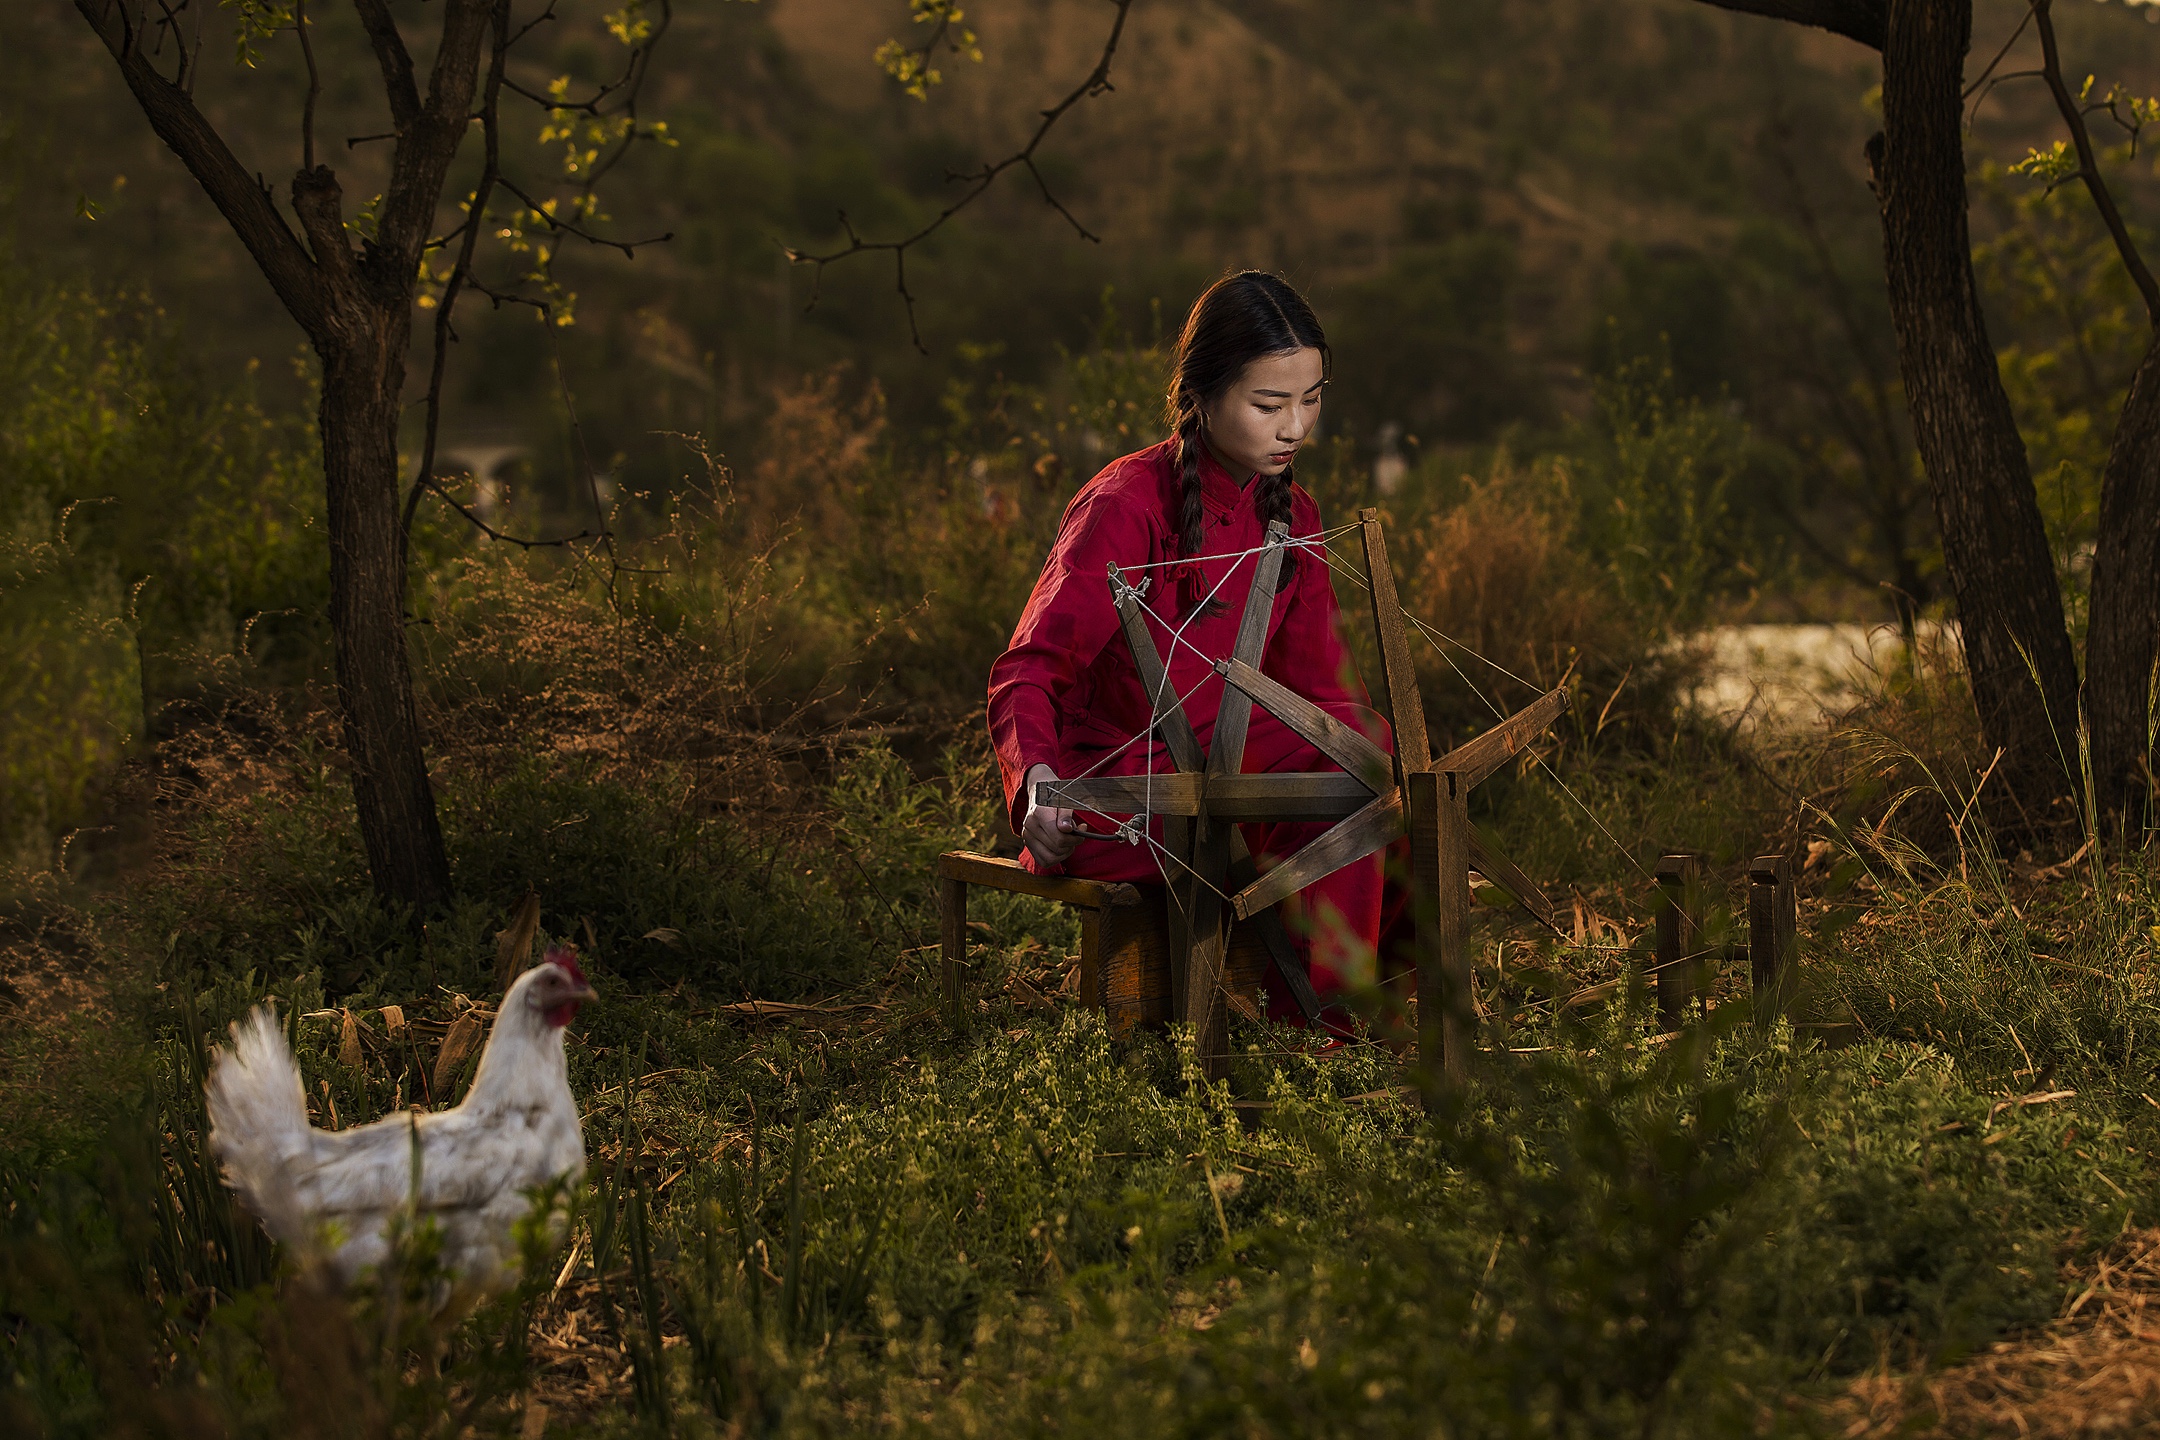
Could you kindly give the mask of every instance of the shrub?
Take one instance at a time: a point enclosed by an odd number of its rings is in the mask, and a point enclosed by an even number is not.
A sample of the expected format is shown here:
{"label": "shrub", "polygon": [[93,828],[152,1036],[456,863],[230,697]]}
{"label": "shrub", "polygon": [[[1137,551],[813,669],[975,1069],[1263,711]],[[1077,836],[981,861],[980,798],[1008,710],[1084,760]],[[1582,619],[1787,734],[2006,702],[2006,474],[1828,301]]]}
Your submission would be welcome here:
{"label": "shrub", "polygon": [[244,394],[206,387],[147,302],[40,285],[37,275],[6,257],[0,281],[0,635],[6,654],[0,688],[0,860],[9,890],[53,862],[55,840],[86,819],[92,792],[174,696],[227,682],[230,659],[242,648],[288,677],[309,672],[319,656],[327,585],[309,427],[298,419],[265,416]]}

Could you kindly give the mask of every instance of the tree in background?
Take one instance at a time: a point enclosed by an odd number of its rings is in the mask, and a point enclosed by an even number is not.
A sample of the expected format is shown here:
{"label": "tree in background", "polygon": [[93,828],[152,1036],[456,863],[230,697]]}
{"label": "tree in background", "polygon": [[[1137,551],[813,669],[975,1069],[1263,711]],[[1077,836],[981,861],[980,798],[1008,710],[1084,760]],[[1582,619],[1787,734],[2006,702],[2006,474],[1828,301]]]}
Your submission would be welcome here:
{"label": "tree in background", "polygon": [[[348,216],[339,174],[317,158],[316,134],[329,55],[302,0],[74,0],[107,49],[158,136],[177,154],[228,222],[313,347],[320,366],[319,416],[331,557],[331,617],[339,695],[361,834],[378,896],[423,912],[448,899],[451,882],[425,755],[404,633],[407,540],[419,500],[433,494],[491,537],[527,546],[593,543],[613,557],[612,537],[589,457],[580,456],[594,510],[589,529],[545,541],[506,536],[450,494],[435,467],[447,357],[460,296],[475,290],[496,306],[529,306],[549,333],[569,322],[572,298],[554,280],[556,245],[566,237],[632,255],[643,243],[602,236],[597,187],[639,140],[669,141],[665,125],[641,121],[637,106],[655,48],[672,19],[672,0],[628,0],[594,20],[625,50],[621,73],[574,99],[567,75],[535,90],[510,71],[514,51],[539,28],[562,22],[560,0],[443,0],[424,95],[412,46],[419,27],[401,23],[390,0],[353,0],[353,10],[380,77],[367,93],[386,110],[390,129],[347,139],[347,153],[386,143],[381,192]],[[250,70],[261,46],[290,39],[306,65],[298,135],[301,161],[284,207],[194,102],[206,21],[229,29],[241,66]],[[1110,89],[1109,72],[1132,0],[1106,0],[1107,34],[1096,63],[1064,99],[1041,111],[1029,139],[1011,154],[952,177],[965,188],[926,223],[896,240],[865,240],[840,216],[849,244],[824,255],[788,250],[787,259],[817,269],[856,254],[891,254],[897,289],[913,322],[906,254],[1009,173],[1026,172],[1049,205],[1094,239],[1049,191],[1037,150],[1062,115]],[[955,0],[911,0],[912,43],[889,42],[874,60],[918,99],[939,81],[938,57],[981,58]],[[418,466],[401,500],[398,443],[415,309],[432,312],[433,335]],[[561,156],[550,194],[520,181],[505,162],[504,98],[531,102],[543,117],[538,140]],[[466,131],[479,127],[483,157],[468,183],[450,183]],[[481,241],[493,241],[491,265],[482,269]]]}
{"label": "tree in background", "polygon": [[2125,398],[2104,467],[2083,686],[2025,447],[1980,310],[1968,225],[1964,131],[1965,74],[1972,24],[1972,0],[1702,0],[1715,6],[1823,28],[1881,52],[1883,125],[1868,154],[1883,224],[1886,277],[1914,437],[1928,475],[1983,735],[2004,752],[2007,783],[2021,803],[2072,794],[2080,761],[2089,766],[2094,814],[2127,820],[2138,793],[2150,784],[2154,679],[2160,668],[2160,295],[2113,203],[2085,124],[2087,96],[2072,96],[2063,79],[2048,0],[2028,0],[2043,50],[2042,65],[2026,73],[2048,82],[2075,143],[2057,147],[2059,178],[2085,182],[2145,300],[2155,336]]}
{"label": "tree in background", "polygon": [[[557,14],[556,1],[519,8],[512,0],[442,0],[424,94],[409,38],[387,0],[354,0],[352,8],[376,64],[389,130],[347,140],[348,154],[365,142],[389,146],[381,193],[348,215],[339,173],[317,155],[317,111],[325,93],[307,0],[228,0],[229,18],[203,0],[75,0],[77,10],[105,45],[149,122],[224,216],[312,346],[320,368],[319,422],[326,504],[336,676],[361,837],[378,895],[423,912],[447,900],[451,880],[425,757],[404,631],[406,536],[418,498],[432,492],[481,523],[443,491],[434,458],[447,352],[462,291],[529,306],[550,326],[568,318],[550,276],[555,243],[566,235],[632,252],[633,243],[603,240],[587,227],[598,218],[595,187],[634,142],[666,135],[637,118],[637,98],[651,52],[670,19],[670,0],[627,0],[601,23],[628,51],[623,73],[584,99],[571,98],[567,78],[537,93],[505,74],[514,47]],[[260,46],[289,37],[304,58],[308,80],[298,124],[300,158],[284,205],[194,103],[206,31],[229,26],[240,65],[251,66]],[[542,197],[501,169],[504,92],[535,104],[545,117],[541,140],[563,146],[563,172],[554,194]],[[416,477],[401,505],[398,436],[416,308],[434,311],[434,357],[425,399],[427,428]],[[485,148],[478,176],[455,199],[461,218],[437,233],[454,161],[475,124]],[[507,250],[509,278],[483,279],[474,264],[483,237]],[[605,515],[588,535],[605,541]]]}

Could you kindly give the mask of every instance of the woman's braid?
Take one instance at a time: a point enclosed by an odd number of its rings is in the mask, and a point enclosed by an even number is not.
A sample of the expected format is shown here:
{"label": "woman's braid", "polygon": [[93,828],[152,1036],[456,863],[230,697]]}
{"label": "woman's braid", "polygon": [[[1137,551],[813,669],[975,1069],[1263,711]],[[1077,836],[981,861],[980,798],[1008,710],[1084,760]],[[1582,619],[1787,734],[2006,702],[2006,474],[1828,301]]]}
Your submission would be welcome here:
{"label": "woman's braid", "polygon": [[[1292,505],[1293,467],[1286,466],[1280,474],[1272,476],[1260,476],[1253,482],[1255,511],[1264,532],[1271,523],[1281,522],[1287,533],[1292,523]],[[1295,551],[1285,551],[1278,580],[1278,593],[1287,587],[1297,560]]]}
{"label": "woman's braid", "polygon": [[[1191,561],[1203,552],[1205,511],[1203,504],[1200,465],[1203,443],[1203,417],[1196,398],[1181,393],[1175,402],[1181,411],[1177,429],[1181,484],[1179,519],[1180,530],[1179,541],[1181,557]],[[1198,604],[1205,578],[1196,565],[1186,573],[1183,600],[1188,608]]]}

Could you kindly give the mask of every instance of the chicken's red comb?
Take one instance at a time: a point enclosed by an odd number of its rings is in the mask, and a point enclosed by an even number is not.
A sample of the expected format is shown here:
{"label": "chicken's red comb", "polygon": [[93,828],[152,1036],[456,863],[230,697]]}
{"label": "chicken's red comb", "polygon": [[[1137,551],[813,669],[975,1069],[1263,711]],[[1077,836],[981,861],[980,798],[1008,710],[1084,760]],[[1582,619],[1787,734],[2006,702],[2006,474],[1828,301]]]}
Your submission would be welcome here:
{"label": "chicken's red comb", "polygon": [[543,963],[559,965],[579,984],[586,984],[586,979],[579,964],[576,951],[572,946],[559,944],[549,946],[545,954]]}

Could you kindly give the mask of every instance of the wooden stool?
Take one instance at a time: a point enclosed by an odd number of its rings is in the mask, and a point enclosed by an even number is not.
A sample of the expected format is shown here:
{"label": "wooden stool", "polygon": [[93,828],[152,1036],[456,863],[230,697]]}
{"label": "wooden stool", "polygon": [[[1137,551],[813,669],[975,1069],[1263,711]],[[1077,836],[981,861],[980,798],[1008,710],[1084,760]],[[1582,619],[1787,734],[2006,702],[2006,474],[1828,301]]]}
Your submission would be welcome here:
{"label": "wooden stool", "polygon": [[[942,970],[945,1001],[956,1018],[961,1010],[961,972],[966,964],[968,888],[973,885],[1065,903],[1081,911],[1080,990],[1083,1005],[1103,1011],[1112,1034],[1123,1037],[1139,1027],[1160,1027],[1173,1018],[1172,932],[1167,887],[1034,874],[1013,861],[955,850],[939,857]],[[1263,985],[1278,984],[1313,1018],[1319,1009],[1303,969],[1272,911],[1234,927],[1225,961],[1231,1008],[1257,1020]]]}

